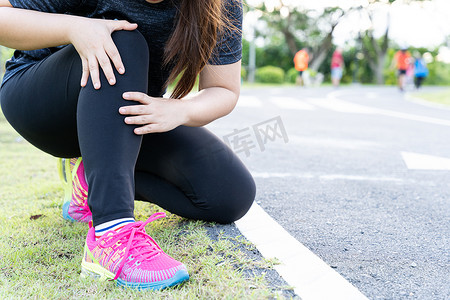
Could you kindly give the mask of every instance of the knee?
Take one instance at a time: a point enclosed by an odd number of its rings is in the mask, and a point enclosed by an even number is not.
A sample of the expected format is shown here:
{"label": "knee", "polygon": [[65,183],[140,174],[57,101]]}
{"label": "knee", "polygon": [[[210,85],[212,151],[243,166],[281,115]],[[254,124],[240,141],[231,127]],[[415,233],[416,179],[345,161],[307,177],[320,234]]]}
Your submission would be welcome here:
{"label": "knee", "polygon": [[211,213],[213,216],[212,221],[224,224],[232,223],[245,215],[250,208],[255,198],[256,192],[256,186],[254,180],[249,174],[247,179],[236,182],[220,196],[223,198],[216,202],[216,205],[212,205]]}
{"label": "knee", "polygon": [[144,36],[137,30],[130,31],[120,30],[112,33],[112,38],[120,54],[120,56],[126,68],[128,63],[134,65],[137,63],[142,66],[147,66],[149,59],[149,48]]}

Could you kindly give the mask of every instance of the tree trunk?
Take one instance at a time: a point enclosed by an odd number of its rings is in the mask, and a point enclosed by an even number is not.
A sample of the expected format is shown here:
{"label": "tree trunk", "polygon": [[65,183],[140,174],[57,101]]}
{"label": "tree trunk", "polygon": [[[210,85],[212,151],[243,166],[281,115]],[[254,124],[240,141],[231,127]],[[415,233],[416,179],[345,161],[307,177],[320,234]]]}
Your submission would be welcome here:
{"label": "tree trunk", "polygon": [[[384,69],[389,43],[390,18],[390,14],[388,11],[387,18],[388,20],[386,29],[381,41],[381,46],[379,43],[374,37],[372,31],[367,31],[366,34],[369,39],[369,43],[364,47],[370,47],[372,51],[373,55],[370,55],[370,51],[366,48],[362,48],[365,55],[368,60],[369,68],[373,71],[375,78],[376,84],[384,84]],[[370,13],[368,16],[373,24],[373,17]]]}
{"label": "tree trunk", "polygon": [[327,34],[327,35],[322,42],[317,50],[317,51],[312,54],[312,59],[310,63],[309,68],[317,72],[323,62],[327,57],[327,55],[332,46],[332,35],[334,30],[334,26],[332,30],[332,31]]}
{"label": "tree trunk", "polygon": [[376,83],[381,85],[384,84],[384,68],[386,57],[386,53],[381,53],[378,55],[377,64],[377,65],[374,71],[375,73],[375,75]]}
{"label": "tree trunk", "polygon": [[297,47],[295,40],[295,36],[290,32],[288,28],[287,28],[282,31],[286,41],[286,43],[290,51],[293,56],[296,54],[299,49]]}

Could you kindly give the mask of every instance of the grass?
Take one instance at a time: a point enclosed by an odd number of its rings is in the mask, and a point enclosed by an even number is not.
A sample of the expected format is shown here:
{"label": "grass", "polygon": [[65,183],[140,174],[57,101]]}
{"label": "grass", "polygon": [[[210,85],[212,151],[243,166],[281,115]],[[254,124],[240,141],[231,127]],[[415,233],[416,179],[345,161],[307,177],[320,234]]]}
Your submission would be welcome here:
{"label": "grass", "polygon": [[245,89],[249,89],[266,88],[270,88],[289,87],[295,87],[296,85],[297,84],[285,82],[279,84],[271,83],[260,83],[256,82],[252,83],[245,81],[242,84],[242,88]]}
{"label": "grass", "polygon": [[450,89],[443,89],[445,90],[441,90],[433,92],[423,92],[415,94],[415,96],[428,101],[441,104],[450,106]]}
{"label": "grass", "polygon": [[[147,291],[142,292],[118,288],[111,282],[99,282],[89,278],[81,279],[79,275],[85,237],[87,230],[87,224],[71,223],[63,220],[61,214],[61,201],[63,193],[56,170],[56,159],[36,149],[18,136],[0,112],[0,299],[198,299],[260,299],[277,298],[277,294],[269,287],[263,275],[249,276],[248,269],[270,270],[274,262],[264,260],[252,259],[241,250],[254,247],[240,237],[231,238],[221,233],[213,240],[206,230],[220,225],[187,220],[169,213],[167,218],[153,222],[147,226],[147,232],[155,238],[167,253],[187,265],[191,278],[188,282],[176,287],[157,292]],[[163,209],[147,203],[136,202],[136,219],[144,220],[153,213]]]}

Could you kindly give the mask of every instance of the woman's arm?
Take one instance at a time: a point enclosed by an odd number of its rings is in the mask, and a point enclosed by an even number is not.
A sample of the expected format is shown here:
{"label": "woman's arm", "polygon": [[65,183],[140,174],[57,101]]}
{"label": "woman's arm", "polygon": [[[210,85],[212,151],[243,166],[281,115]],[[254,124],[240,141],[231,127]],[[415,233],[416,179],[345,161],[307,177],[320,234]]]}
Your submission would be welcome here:
{"label": "woman's arm", "polygon": [[137,134],[145,134],[155,132],[165,132],[173,129],[181,125],[196,127],[205,125],[231,112],[237,103],[240,91],[240,81],[241,61],[232,64],[219,66],[213,65],[206,66],[200,75],[200,92],[194,95],[181,99],[175,99],[155,98],[139,92],[127,92],[123,94],[124,99],[134,101],[140,102],[141,104],[122,107],[118,111],[123,115],[127,115],[124,123],[138,125],[143,125],[133,130]]}
{"label": "woman's arm", "polygon": [[62,45],[70,43],[69,35],[71,24],[77,17],[66,15],[44,13],[40,12],[9,7],[0,7],[0,44],[10,48],[22,50],[31,50],[56,46]]}
{"label": "woman's arm", "polygon": [[187,120],[184,125],[197,127],[205,125],[215,120],[228,114],[234,109],[240,94],[240,87],[241,61],[227,65],[207,65],[201,73],[200,76],[199,88],[200,92],[191,97],[187,97],[182,100],[186,105]]}
{"label": "woman's arm", "polygon": [[0,0],[0,7],[12,7],[11,3],[7,0]]}
{"label": "woman's arm", "polygon": [[81,57],[83,69],[80,85],[85,86],[90,75],[96,89],[100,88],[99,71],[100,66],[111,84],[115,84],[115,78],[110,61],[110,58],[119,73],[124,74],[124,67],[118,51],[111,38],[111,32],[118,30],[133,30],[137,28],[137,24],[131,24],[125,21],[98,20],[64,14],[47,13],[29,10],[7,7],[10,1],[0,0],[0,44],[10,48],[22,50],[31,50],[69,44],[73,44]]}

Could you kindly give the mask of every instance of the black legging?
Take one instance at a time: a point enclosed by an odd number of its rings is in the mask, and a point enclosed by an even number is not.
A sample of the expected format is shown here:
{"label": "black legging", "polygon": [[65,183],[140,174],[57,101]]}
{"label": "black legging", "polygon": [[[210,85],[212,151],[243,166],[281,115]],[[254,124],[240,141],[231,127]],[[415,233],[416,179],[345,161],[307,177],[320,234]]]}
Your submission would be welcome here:
{"label": "black legging", "polygon": [[101,78],[102,89],[95,90],[90,79],[86,87],[80,89],[81,69],[81,60],[73,46],[69,45],[38,63],[9,79],[0,90],[0,99],[4,115],[17,132],[33,145],[50,154],[59,157],[75,157],[82,155],[89,187],[88,200],[95,225],[119,218],[134,217],[134,199],[151,202],[183,217],[226,223],[234,221],[246,213],[255,197],[255,184],[250,174],[234,153],[220,140],[205,128],[180,126],[170,132],[146,134],[142,137],[132,133],[135,126],[124,124],[124,117],[118,113],[119,107],[131,104],[121,97],[125,91],[147,92],[149,56],[148,46],[143,36],[137,31],[119,31],[112,34],[126,69],[125,75],[115,74],[118,83],[111,87],[102,73]]}
{"label": "black legging", "polygon": [[414,83],[416,88],[419,89],[422,85],[423,82],[425,78],[424,76],[416,76],[414,79]]}

